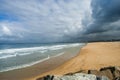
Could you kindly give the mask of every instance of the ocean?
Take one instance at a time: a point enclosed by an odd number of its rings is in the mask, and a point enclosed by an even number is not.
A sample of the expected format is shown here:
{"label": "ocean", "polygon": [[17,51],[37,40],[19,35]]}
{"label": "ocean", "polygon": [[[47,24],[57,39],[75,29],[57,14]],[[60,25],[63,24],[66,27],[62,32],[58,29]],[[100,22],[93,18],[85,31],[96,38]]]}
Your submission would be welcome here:
{"label": "ocean", "polygon": [[12,70],[26,67],[31,66],[33,65],[49,59],[52,57],[60,56],[61,55],[65,53],[70,53],[77,54],[79,51],[81,47],[85,45],[85,43],[71,43],[67,44],[69,43],[59,44],[26,44],[20,43],[22,44],[18,43],[20,44],[0,44],[0,72],[3,72]]}

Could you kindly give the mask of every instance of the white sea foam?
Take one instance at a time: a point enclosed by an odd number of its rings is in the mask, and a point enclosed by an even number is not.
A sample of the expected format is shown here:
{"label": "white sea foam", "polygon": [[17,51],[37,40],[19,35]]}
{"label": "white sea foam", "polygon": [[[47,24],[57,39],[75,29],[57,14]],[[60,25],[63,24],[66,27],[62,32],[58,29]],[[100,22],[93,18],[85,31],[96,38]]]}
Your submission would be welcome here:
{"label": "white sea foam", "polygon": [[[22,68],[31,66],[44,61],[50,59],[51,57],[55,57],[60,56],[64,54],[64,50],[62,49],[68,50],[72,48],[73,47],[77,47],[82,46],[85,44],[81,44],[77,43],[79,44],[75,43],[77,44],[70,44],[58,45],[46,46],[34,47],[28,48],[24,48],[10,49],[0,50],[0,60],[1,62],[5,60],[6,62],[8,59],[8,64],[1,63],[2,67],[1,65],[0,72],[2,72],[12,70]],[[17,61],[15,63],[11,61],[15,60]],[[33,54],[35,53],[36,55]],[[25,57],[22,57],[23,56],[25,56]],[[16,57],[18,58],[13,58]],[[21,61],[18,60],[20,59]],[[20,56],[21,56],[20,58],[19,56]],[[26,56],[28,56],[27,58]],[[44,58],[45,57],[47,58]],[[43,58],[45,59],[42,59]],[[8,66],[9,65],[11,66]]]}
{"label": "white sea foam", "polygon": [[27,48],[22,48],[10,49],[0,50],[0,59],[10,58],[11,57],[22,56],[32,54],[36,52],[40,53],[44,53],[48,51],[57,50],[65,48],[73,47],[82,45],[84,44],[77,43],[75,44],[66,44],[60,45],[46,46],[35,47]]}
{"label": "white sea foam", "polygon": [[19,66],[15,66],[11,67],[1,70],[0,71],[0,72],[4,72],[12,70],[17,69],[28,67],[39,63],[47,60],[53,57],[57,57],[63,55],[65,53],[63,52],[59,53],[58,55],[52,56],[52,57],[48,55],[48,57],[38,61],[32,62],[28,64],[26,64]]}
{"label": "white sea foam", "polygon": [[1,70],[0,71],[1,72],[10,71],[11,70],[23,68],[31,66],[44,61],[50,59],[49,55],[48,57],[43,59],[39,61],[34,62],[27,64],[26,64],[19,66],[15,66],[11,67]]}

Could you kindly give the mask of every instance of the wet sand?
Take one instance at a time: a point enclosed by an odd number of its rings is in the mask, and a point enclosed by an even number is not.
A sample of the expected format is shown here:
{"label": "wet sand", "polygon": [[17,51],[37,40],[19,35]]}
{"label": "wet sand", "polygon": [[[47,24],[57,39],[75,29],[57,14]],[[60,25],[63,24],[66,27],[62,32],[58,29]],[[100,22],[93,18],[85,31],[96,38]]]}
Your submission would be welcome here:
{"label": "wet sand", "polygon": [[[58,57],[54,58],[51,59],[38,64],[31,67],[26,68],[17,70],[10,71],[8,72],[0,73],[0,80],[36,80],[36,79],[44,76],[50,74],[61,75],[73,72],[77,72],[81,70],[91,70],[98,69],[98,70],[103,67],[114,66],[120,66],[120,42],[96,42],[94,43],[89,43],[84,47],[80,50],[79,54],[74,57],[73,56],[74,55],[67,53],[68,54],[64,54]],[[73,57],[72,60],[70,56],[71,56]]]}
{"label": "wet sand", "polygon": [[89,43],[84,47],[83,47],[78,55],[65,63],[64,64],[60,66],[55,69],[43,74],[36,77],[37,78],[50,74],[57,75],[62,75],[64,74],[77,72],[81,70],[96,70],[94,69],[98,70],[103,67],[114,66],[120,66],[120,42],[98,42],[96,43]]}
{"label": "wet sand", "polygon": [[5,72],[1,72],[0,75],[0,80],[28,80],[32,79],[41,74],[45,72],[47,72],[53,69],[54,69],[67,61],[76,55],[78,53],[75,54],[71,53],[67,52],[69,53],[65,53],[61,55],[54,57],[53,57],[49,59],[39,63],[32,66],[20,69],[13,70]]}

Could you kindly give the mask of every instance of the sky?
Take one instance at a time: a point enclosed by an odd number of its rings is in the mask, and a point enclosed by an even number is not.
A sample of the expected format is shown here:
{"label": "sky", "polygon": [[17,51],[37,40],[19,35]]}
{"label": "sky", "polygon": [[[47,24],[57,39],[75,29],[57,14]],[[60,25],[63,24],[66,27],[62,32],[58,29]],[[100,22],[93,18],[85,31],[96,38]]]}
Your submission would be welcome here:
{"label": "sky", "polygon": [[0,43],[40,43],[61,42],[71,42],[90,41],[112,40],[115,39],[120,40],[120,0],[0,0]]}

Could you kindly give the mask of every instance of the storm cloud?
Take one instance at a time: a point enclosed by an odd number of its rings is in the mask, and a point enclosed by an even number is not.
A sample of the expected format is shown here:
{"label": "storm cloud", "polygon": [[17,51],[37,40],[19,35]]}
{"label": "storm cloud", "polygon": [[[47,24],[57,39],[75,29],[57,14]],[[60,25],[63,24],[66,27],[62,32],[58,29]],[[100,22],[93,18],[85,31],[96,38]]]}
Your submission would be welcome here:
{"label": "storm cloud", "polygon": [[6,0],[0,0],[0,42],[20,42],[24,43],[29,42],[38,42],[42,43],[47,42],[71,42],[90,41],[98,41],[105,40],[120,39],[119,32],[120,34],[120,0],[12,0],[14,1]]}
{"label": "storm cloud", "polygon": [[116,39],[120,39],[120,35],[119,37],[120,31],[120,0],[92,0],[91,4],[92,10],[92,16],[93,20],[87,28],[85,33],[89,39],[94,40],[109,40]]}

